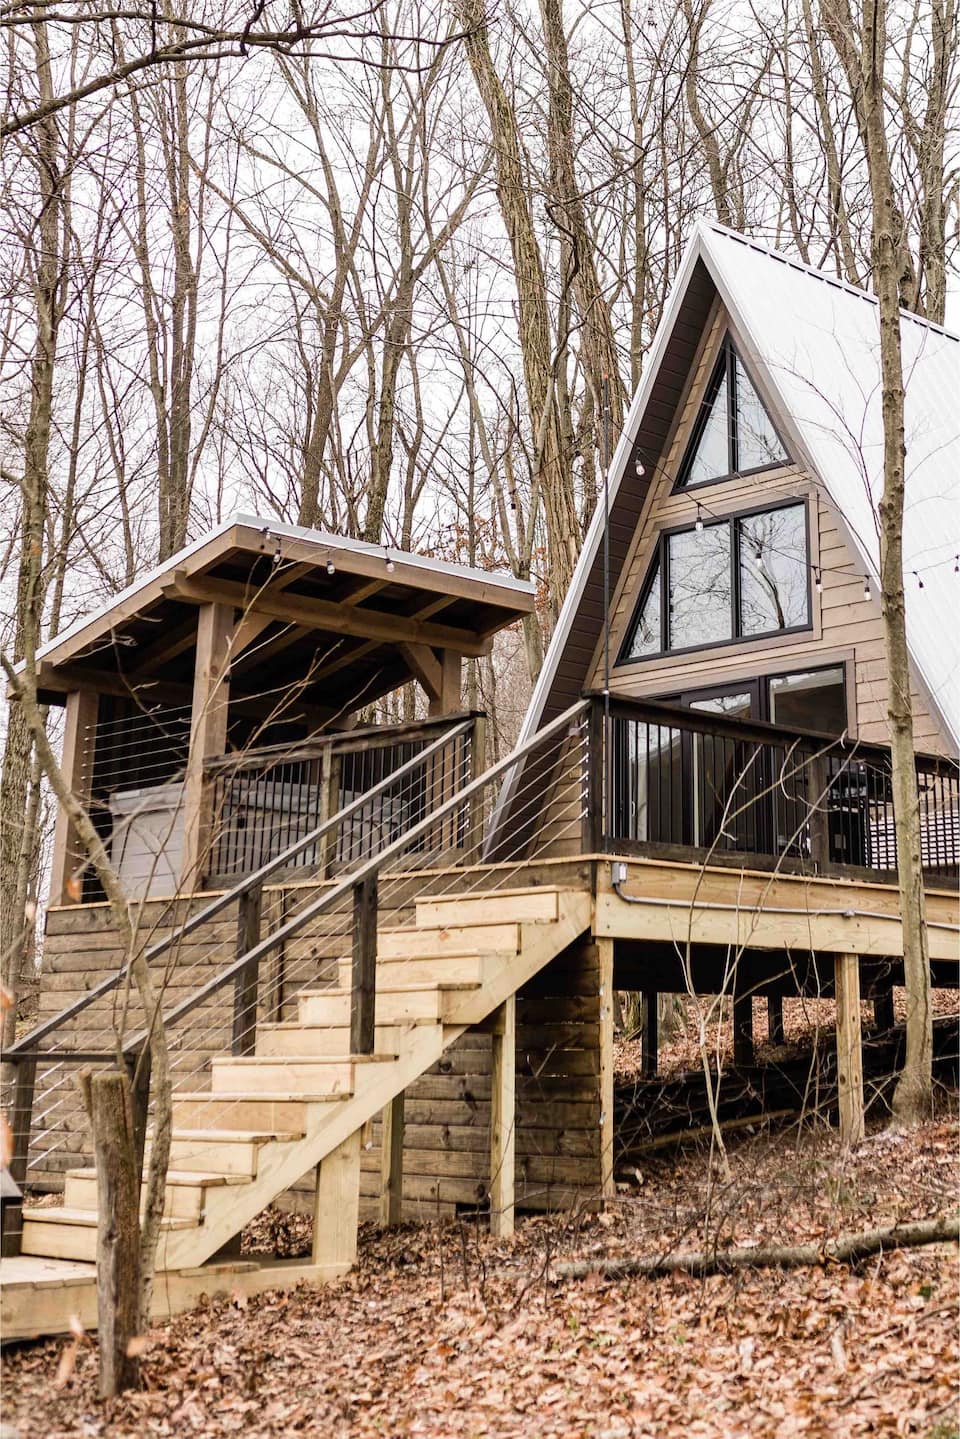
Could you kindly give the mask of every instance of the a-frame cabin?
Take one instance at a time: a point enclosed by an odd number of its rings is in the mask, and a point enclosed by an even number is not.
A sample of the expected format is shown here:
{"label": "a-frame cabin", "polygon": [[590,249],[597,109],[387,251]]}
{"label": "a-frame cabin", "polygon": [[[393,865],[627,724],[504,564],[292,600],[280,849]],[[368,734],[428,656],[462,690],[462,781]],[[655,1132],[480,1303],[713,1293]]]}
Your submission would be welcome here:
{"label": "a-frame cabin", "polygon": [[[715,226],[700,226],[684,257],[514,754],[481,773],[478,716],[461,714],[454,671],[531,603],[518,587],[301,532],[247,530],[248,558],[212,536],[93,624],[43,656],[44,697],[68,702],[68,758],[115,853],[151,851],[151,872],[130,871],[152,962],[167,988],[166,1021],[175,1058],[174,1147],[157,1295],[174,1309],[201,1292],[323,1279],[353,1262],[358,1215],[432,1218],[483,1205],[502,1234],[517,1210],[602,1200],[614,1187],[613,990],[733,995],[736,1056],[749,1062],[754,1003],[800,992],[837,996],[841,1128],[849,1140],[861,1133],[860,994],[889,1016],[891,986],[903,984],[874,517],[881,472],[877,311],[870,297]],[[12,1209],[4,1233],[4,1318],[8,1335],[53,1331],[73,1312],[92,1323],[96,1185],[71,1085],[76,1059],[112,1053],[124,971],[106,906],[70,860],[72,839],[63,825],[46,937],[41,1023],[15,1047],[15,1179],[65,1188],[63,1207]],[[959,633],[957,611],[959,340],[905,314],[902,325],[908,381],[905,551],[931,961],[937,984],[957,985]],[[272,1266],[241,1260],[228,1247],[264,1205],[307,1186],[316,1217],[312,1263]],[[144,706],[129,708],[137,647],[152,655],[142,680],[189,694],[179,720],[161,719],[163,795],[128,800],[150,771],[141,743]],[[413,674],[433,697],[426,726],[340,729],[352,698],[386,691]],[[142,1094],[141,1131],[149,1134],[143,1044],[133,1004],[123,1042]],[[263,696],[294,690],[297,728],[286,733]],[[174,883],[150,887],[175,839]],[[175,604],[177,625],[150,634],[164,604]],[[125,744],[138,755],[124,781]]]}

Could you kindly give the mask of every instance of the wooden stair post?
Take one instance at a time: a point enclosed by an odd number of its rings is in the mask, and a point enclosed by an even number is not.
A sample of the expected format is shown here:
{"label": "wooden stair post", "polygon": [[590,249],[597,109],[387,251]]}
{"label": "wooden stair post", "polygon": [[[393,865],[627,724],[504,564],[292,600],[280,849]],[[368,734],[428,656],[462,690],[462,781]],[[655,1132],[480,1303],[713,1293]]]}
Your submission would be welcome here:
{"label": "wooden stair post", "polygon": [[598,954],[600,979],[599,998],[600,1169],[601,1193],[605,1199],[615,1197],[614,1160],[614,942],[608,939],[598,939],[596,943]]}
{"label": "wooden stair post", "polygon": [[842,1145],[849,1147],[861,1142],[864,1136],[864,1107],[861,1028],[859,957],[855,954],[839,954],[835,955],[835,986],[837,1013],[836,1032],[840,1133]]}
{"label": "wooden stair post", "polygon": [[361,1128],[357,1130],[324,1157],[317,1167],[314,1212],[314,1227],[312,1257],[314,1265],[328,1267],[350,1267],[356,1262],[359,1219],[361,1138]]}
{"label": "wooden stair post", "polygon": [[499,1008],[494,1016],[492,1044],[490,1231],[495,1239],[513,1235],[515,1220],[516,1012],[516,997],[512,994]]}
{"label": "wooden stair post", "polygon": [[382,1110],[380,1226],[391,1227],[400,1223],[402,1218],[403,1156],[404,1134],[404,1110],[405,1096],[402,1090]]}

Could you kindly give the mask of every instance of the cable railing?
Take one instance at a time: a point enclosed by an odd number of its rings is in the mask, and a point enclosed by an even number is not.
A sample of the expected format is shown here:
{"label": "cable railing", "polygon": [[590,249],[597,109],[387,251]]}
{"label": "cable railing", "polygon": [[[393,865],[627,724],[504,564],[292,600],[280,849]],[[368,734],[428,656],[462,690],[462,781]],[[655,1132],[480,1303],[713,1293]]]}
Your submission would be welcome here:
{"label": "cable railing", "polygon": [[[604,849],[689,858],[691,853],[720,860],[748,860],[823,873],[852,871],[886,881],[895,880],[897,857],[890,750],[845,737],[833,738],[652,702],[610,701],[605,765],[591,804],[602,816]],[[949,758],[917,754],[921,861],[929,878],[955,878],[960,860],[960,768]]]}
{"label": "cable railing", "polygon": [[[531,832],[574,850],[579,845],[586,791],[585,704],[580,704],[513,755],[474,778],[469,743],[477,716],[456,725],[229,891],[199,906],[174,932],[147,948],[146,955],[164,997],[164,1020],[175,1094],[203,1092],[209,1088],[212,1057],[258,1053],[258,1036],[293,1014],[300,989],[337,985],[344,960],[350,961],[350,1014],[336,1037],[345,1054],[373,1054],[378,924],[413,924],[417,897],[507,886],[529,853]],[[75,1064],[116,1064],[118,1029],[122,1057],[134,1073],[141,1135],[146,1130],[149,1101],[149,1051],[137,1002],[122,971],[104,980],[89,995],[31,1032],[8,1053],[18,1072],[13,1111],[15,1162],[22,1178],[49,1176],[89,1162],[89,1146],[74,1083]],[[392,799],[408,820],[399,832],[347,865],[343,873],[279,883],[298,853],[312,852],[375,803]],[[495,861],[485,860],[485,822],[500,783],[528,759],[548,754],[552,778],[548,793],[540,780],[518,786],[511,837],[505,836]],[[6,1252],[17,1239],[11,1228]]]}

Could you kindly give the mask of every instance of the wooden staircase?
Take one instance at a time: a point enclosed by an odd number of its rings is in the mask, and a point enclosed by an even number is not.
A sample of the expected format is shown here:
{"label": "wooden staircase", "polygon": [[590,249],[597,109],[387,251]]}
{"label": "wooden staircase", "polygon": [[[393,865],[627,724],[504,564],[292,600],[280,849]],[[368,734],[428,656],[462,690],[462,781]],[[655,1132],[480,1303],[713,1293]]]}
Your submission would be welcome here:
{"label": "wooden staircase", "polygon": [[[318,1165],[314,1265],[326,1273],[345,1271],[355,1257],[359,1188],[360,1130],[435,1062],[466,1029],[483,1021],[592,924],[592,896],[584,889],[541,887],[418,899],[414,927],[379,931],[377,939],[374,1055],[350,1055],[350,961],[342,960],[339,987],[298,992],[296,1021],[260,1025],[253,1056],[218,1056],[211,1061],[209,1091],[175,1094],[171,1158],[157,1268],[162,1271],[189,1271],[216,1256],[271,1202]],[[96,1258],[96,1171],[86,1168],[67,1172],[63,1207],[24,1208],[22,1255],[90,1262]]]}

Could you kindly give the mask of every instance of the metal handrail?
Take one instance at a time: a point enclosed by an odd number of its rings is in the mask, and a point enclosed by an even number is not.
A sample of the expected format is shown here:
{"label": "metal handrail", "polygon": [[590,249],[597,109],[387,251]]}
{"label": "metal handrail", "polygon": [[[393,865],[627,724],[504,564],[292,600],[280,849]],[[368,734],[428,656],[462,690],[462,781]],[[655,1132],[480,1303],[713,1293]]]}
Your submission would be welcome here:
{"label": "metal handrail", "polygon": [[[251,874],[243,878],[232,888],[216,896],[169,935],[151,945],[144,953],[144,960],[150,965],[169,949],[244,895],[260,887],[276,873],[286,867],[291,859],[351,817],[406,774],[417,768],[451,741],[467,733],[473,727],[473,717],[455,725],[393,772]],[[26,1034],[2,1054],[5,1063],[25,1059],[41,1040],[118,986],[131,965],[129,960],[114,974],[107,977],[81,998]],[[72,1050],[60,1055],[55,1051],[44,1051],[50,1057],[70,1058]],[[128,1053],[133,1045],[133,1040],[123,1047]],[[143,1043],[141,1035],[136,1042]]]}

